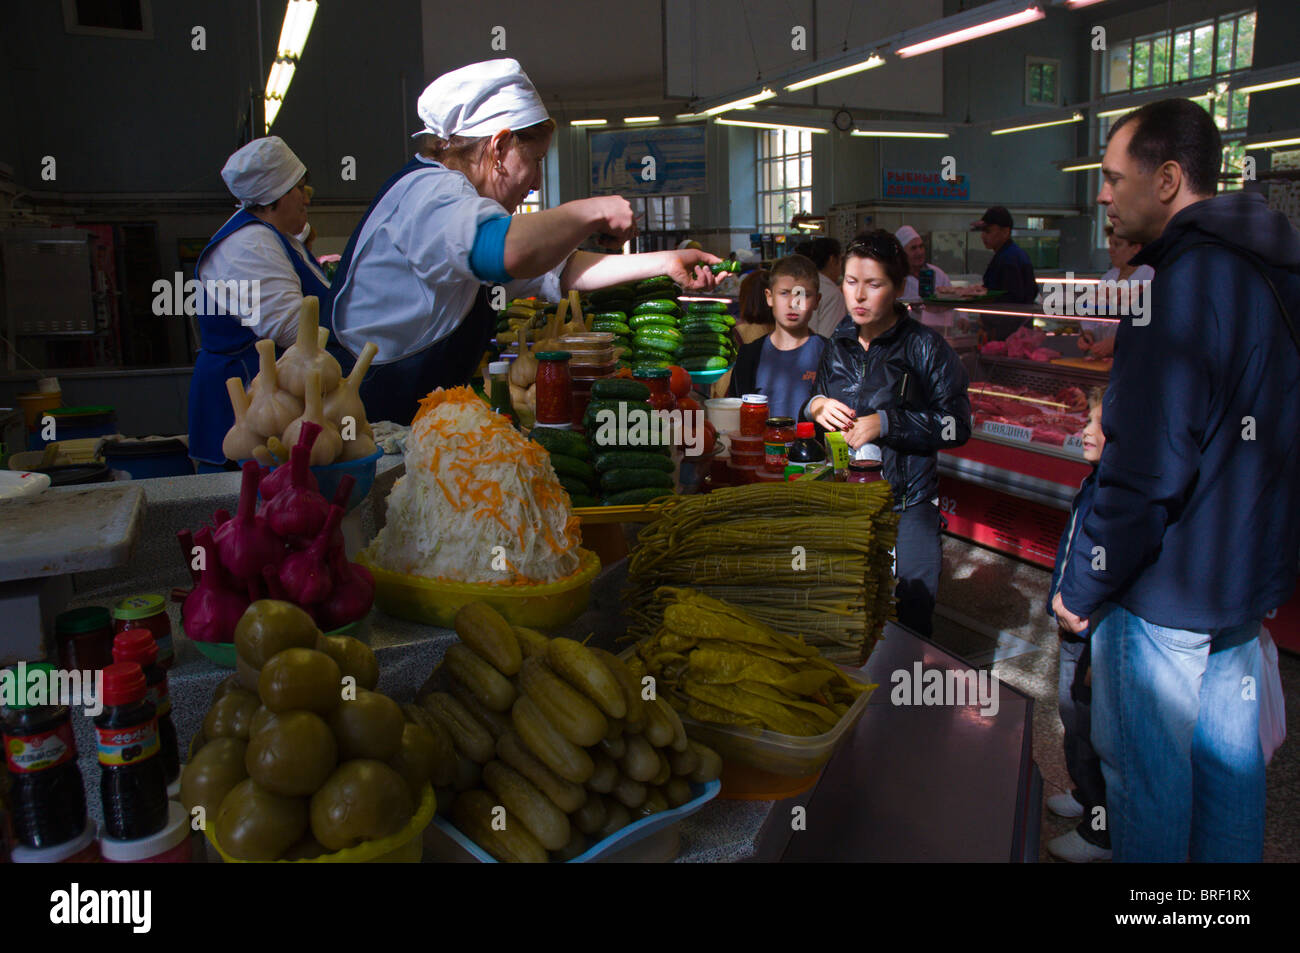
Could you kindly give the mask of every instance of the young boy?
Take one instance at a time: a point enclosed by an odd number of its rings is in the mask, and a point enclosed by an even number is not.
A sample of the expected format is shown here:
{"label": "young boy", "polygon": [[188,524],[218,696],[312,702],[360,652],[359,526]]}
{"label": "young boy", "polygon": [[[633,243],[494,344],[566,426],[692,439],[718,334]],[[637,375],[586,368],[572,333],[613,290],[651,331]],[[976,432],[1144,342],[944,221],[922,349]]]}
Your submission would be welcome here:
{"label": "young boy", "polygon": [[818,271],[814,263],[803,255],[793,254],[779,260],[771,270],[765,295],[776,321],[770,333],[741,347],[734,366],[728,392],[728,396],[741,397],[749,392],[768,396],[769,416],[798,418],[800,408],[808,401],[826,340],[810,330],[809,323],[820,302]]}
{"label": "young boy", "polygon": [[[1053,856],[1069,862],[1080,863],[1111,859],[1110,838],[1105,825],[1105,785],[1098,756],[1091,744],[1091,706],[1090,647],[1086,630],[1077,636],[1060,627],[1060,659],[1058,689],[1059,710],[1064,729],[1064,745],[1067,769],[1075,787],[1073,791],[1048,797],[1046,803],[1049,810],[1061,817],[1081,819],[1075,829],[1048,842],[1047,849]],[[1060,541],[1048,601],[1048,612],[1056,618],[1049,607],[1060,583],[1060,575],[1074,548],[1089,545],[1081,528],[1090,510],[1095,489],[1096,470],[1105,442],[1101,426],[1103,388],[1094,386],[1089,394],[1089,422],[1083,432],[1083,456],[1093,467],[1074,498],[1069,523]]]}

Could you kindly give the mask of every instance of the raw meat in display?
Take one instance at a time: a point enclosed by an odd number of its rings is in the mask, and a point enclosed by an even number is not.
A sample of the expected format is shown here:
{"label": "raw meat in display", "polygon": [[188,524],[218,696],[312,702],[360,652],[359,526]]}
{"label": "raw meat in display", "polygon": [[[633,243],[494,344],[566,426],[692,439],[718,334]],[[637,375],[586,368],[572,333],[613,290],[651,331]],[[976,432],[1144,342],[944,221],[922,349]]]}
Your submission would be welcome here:
{"label": "raw meat in display", "polygon": [[1047,362],[1062,357],[1061,352],[1045,347],[1040,347],[1029,353],[1029,358],[1034,361]]}

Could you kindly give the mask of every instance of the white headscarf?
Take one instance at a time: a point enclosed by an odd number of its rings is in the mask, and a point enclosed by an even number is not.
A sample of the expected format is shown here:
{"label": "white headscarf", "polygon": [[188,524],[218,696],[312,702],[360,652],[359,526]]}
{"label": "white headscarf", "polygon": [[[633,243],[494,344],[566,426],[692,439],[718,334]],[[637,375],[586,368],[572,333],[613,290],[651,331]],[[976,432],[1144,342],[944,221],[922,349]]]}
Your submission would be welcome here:
{"label": "white headscarf", "polygon": [[287,194],[298,182],[306,172],[306,167],[279,136],[269,136],[251,141],[231,155],[220,173],[232,194],[246,207],[254,205],[269,205]]}
{"label": "white headscarf", "polygon": [[895,237],[904,248],[911,242],[921,237],[919,233],[911,225],[904,225],[895,232]]}
{"label": "white headscarf", "polygon": [[433,81],[419,97],[417,112],[426,127],[413,135],[431,134],[443,139],[456,135],[468,138],[489,137],[505,129],[520,130],[544,121],[549,117],[538,93],[518,62],[510,57],[471,64],[443,75]]}

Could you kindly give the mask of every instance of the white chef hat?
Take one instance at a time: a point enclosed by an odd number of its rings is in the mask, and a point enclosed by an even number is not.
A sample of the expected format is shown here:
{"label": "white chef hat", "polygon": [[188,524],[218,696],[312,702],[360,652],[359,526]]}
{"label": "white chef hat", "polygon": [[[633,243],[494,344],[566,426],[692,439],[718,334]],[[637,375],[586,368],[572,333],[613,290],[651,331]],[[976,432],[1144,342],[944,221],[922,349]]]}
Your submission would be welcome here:
{"label": "white chef hat", "polygon": [[251,141],[231,155],[220,173],[230,191],[245,207],[253,205],[269,205],[287,194],[305,174],[307,168],[280,137],[270,136]]}
{"label": "white chef hat", "polygon": [[471,138],[491,136],[504,129],[524,129],[550,118],[539,95],[517,60],[508,57],[471,64],[440,76],[431,83],[419,97],[417,111],[426,126],[412,136],[431,134],[446,140],[455,135]]}
{"label": "white chef hat", "polygon": [[895,236],[901,246],[905,248],[910,242],[922,236],[910,225],[904,225],[895,232]]}

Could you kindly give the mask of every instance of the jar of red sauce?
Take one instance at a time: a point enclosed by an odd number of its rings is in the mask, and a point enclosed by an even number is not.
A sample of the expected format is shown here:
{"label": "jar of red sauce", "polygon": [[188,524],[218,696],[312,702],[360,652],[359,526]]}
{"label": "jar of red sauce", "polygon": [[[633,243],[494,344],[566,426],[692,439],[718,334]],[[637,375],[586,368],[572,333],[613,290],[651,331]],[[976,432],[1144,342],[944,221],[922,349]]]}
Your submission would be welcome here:
{"label": "jar of red sauce", "polygon": [[157,644],[159,665],[166,669],[172,666],[174,654],[170,621],[166,611],[166,603],[163,595],[149,594],[139,594],[122,599],[112,608],[115,635],[134,629],[143,629],[149,631]]}
{"label": "jar of red sauce", "polygon": [[740,411],[740,434],[745,436],[758,437],[764,436],[765,426],[768,419],[768,399],[766,395],[758,394],[747,394],[743,396]]}
{"label": "jar of red sauce", "polygon": [[60,668],[69,671],[99,670],[112,663],[112,643],[114,636],[109,610],[101,606],[91,606],[67,611],[57,616],[55,622],[55,632]]}
{"label": "jar of red sauce", "polygon": [[536,382],[536,422],[542,424],[571,424],[573,417],[573,393],[569,365],[571,354],[566,351],[545,351],[537,353],[538,367]]}
{"label": "jar of red sauce", "polygon": [[634,379],[645,383],[651,392],[647,402],[652,409],[657,410],[671,411],[676,409],[677,405],[676,397],[671,393],[670,386],[671,371],[667,368],[651,367],[645,367],[634,372]]}
{"label": "jar of red sauce", "polygon": [[881,460],[854,460],[849,462],[847,482],[852,483],[864,483],[873,482],[881,479]]}
{"label": "jar of red sauce", "polygon": [[764,437],[764,468],[768,473],[783,474],[788,461],[790,449],[796,438],[795,420],[788,417],[773,417],[767,419]]}

